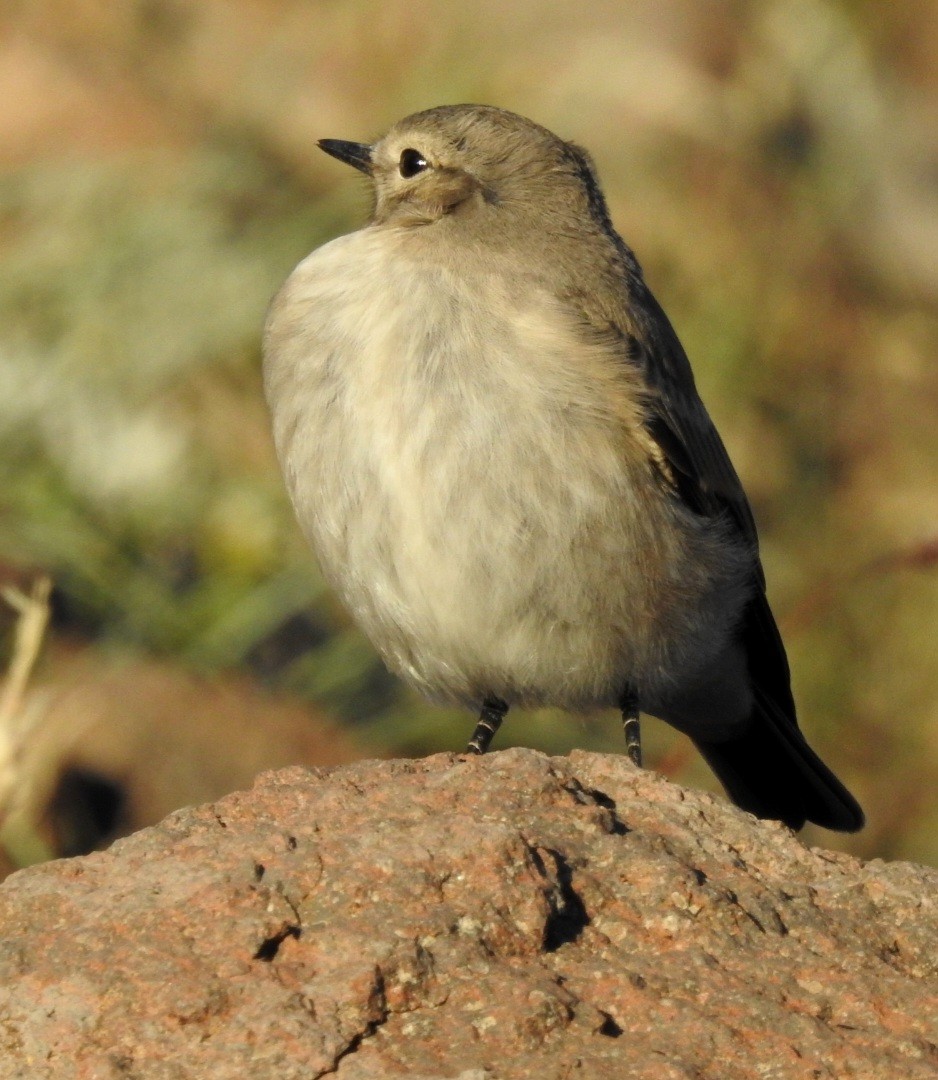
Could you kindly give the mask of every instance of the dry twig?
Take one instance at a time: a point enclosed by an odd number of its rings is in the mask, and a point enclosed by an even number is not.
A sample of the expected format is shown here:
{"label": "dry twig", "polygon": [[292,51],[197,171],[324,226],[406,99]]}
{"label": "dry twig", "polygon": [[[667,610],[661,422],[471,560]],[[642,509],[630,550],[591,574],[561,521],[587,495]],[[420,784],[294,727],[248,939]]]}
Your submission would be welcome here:
{"label": "dry twig", "polygon": [[49,602],[52,580],[45,575],[35,580],[31,592],[27,594],[14,587],[0,588],[0,595],[7,604],[18,612],[19,616],[15,631],[12,655],[7,675],[0,692],[0,821],[8,809],[16,786],[16,767],[29,725],[27,714],[23,708],[28,682],[40,652],[50,613]]}

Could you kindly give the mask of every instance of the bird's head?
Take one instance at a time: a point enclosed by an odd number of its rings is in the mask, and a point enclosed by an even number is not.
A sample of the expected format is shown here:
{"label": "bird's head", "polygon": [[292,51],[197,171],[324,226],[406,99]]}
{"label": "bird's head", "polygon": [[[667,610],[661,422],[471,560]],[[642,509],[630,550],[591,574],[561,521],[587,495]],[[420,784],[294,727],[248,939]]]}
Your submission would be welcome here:
{"label": "bird's head", "polygon": [[589,158],[581,149],[560,139],[545,128],[511,112],[488,106],[461,105],[439,107],[410,115],[393,126],[387,134],[371,145],[324,138],[318,144],[324,151],[370,176],[374,186],[374,223],[406,226],[431,224],[447,216],[474,217],[512,216],[531,208],[542,214],[552,210],[581,211],[590,200],[590,188],[599,191]]}

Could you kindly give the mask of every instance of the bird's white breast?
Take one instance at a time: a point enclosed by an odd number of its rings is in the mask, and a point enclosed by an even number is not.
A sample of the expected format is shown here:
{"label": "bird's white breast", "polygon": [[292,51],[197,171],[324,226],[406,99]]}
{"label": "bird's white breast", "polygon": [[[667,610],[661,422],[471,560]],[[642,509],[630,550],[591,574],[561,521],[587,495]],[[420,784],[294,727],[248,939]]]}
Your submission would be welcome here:
{"label": "bird's white breast", "polygon": [[[279,455],[300,524],[319,557],[322,569],[389,665],[432,696],[471,703],[490,693],[518,703],[612,704],[631,675],[661,679],[683,641],[700,653],[704,631],[695,613],[701,601],[720,591],[718,557],[704,534],[690,546],[676,531],[673,508],[647,482],[648,461],[636,439],[640,427],[636,391],[626,366],[599,343],[590,343],[560,303],[534,287],[467,264],[457,268],[429,259],[390,230],[371,228],[332,241],[301,263],[273,304],[265,338],[265,380]],[[648,605],[652,584],[656,589],[655,612]]]}

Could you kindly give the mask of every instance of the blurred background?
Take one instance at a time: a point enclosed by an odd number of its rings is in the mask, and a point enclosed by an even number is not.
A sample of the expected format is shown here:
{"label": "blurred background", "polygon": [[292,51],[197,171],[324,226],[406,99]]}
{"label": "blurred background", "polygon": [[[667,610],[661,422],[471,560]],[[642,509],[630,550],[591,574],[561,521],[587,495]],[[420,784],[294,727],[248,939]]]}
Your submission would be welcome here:
{"label": "blurred background", "polygon": [[[676,327],[756,509],[772,601],[789,649],[802,727],[868,810],[869,827],[854,838],[807,831],[806,840],[869,855],[938,863],[938,9],[932,0],[593,0],[478,0],[470,5],[364,0],[4,0],[0,7],[0,588],[0,869],[90,849],[172,810],[247,785],[260,768],[462,749],[474,718],[425,704],[388,676],[322,583],[294,524],[275,464],[261,391],[259,337],[267,302],[294,264],[313,247],[362,223],[368,200],[362,179],[315,149],[318,137],[370,140],[405,113],[446,102],[479,101],[518,110],[592,150],[617,223]],[[621,752],[617,716],[565,717],[548,712],[510,715],[496,746],[517,742],[560,754],[575,746]],[[649,719],[644,732],[650,764],[680,782],[716,789],[715,781],[683,738]]]}

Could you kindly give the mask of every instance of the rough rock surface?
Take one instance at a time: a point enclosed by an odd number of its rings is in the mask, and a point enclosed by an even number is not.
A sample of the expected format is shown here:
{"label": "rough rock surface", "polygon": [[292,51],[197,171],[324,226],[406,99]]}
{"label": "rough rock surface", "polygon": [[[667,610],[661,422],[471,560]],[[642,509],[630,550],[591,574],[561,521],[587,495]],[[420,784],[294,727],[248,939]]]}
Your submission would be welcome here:
{"label": "rough rock surface", "polygon": [[265,774],[251,791],[175,815],[101,853],[21,871],[0,886],[0,1077],[114,1080],[308,1080],[333,1073],[343,1080],[406,1076],[416,1080],[539,1080],[936,1077],[938,1070],[938,873],[908,864],[868,863],[805,848],[782,826],[756,821],[718,799],[681,789],[618,758],[581,753],[554,760],[529,750],[509,750],[479,759],[448,756]]}

